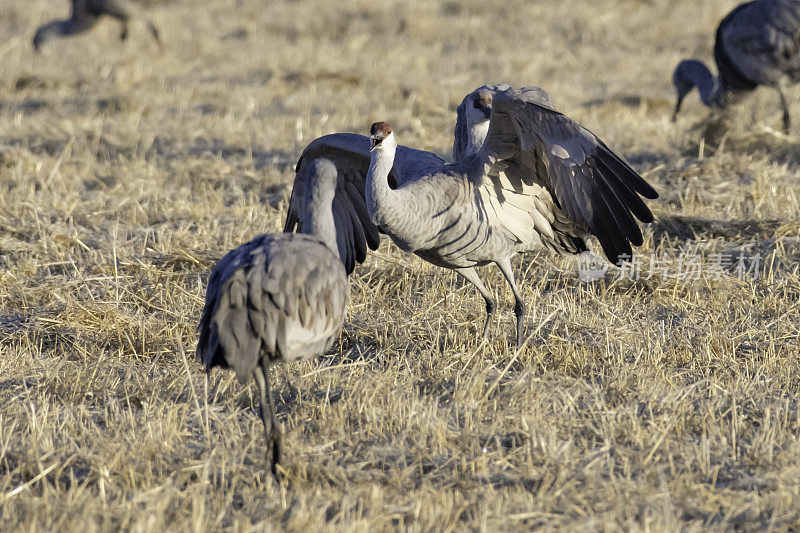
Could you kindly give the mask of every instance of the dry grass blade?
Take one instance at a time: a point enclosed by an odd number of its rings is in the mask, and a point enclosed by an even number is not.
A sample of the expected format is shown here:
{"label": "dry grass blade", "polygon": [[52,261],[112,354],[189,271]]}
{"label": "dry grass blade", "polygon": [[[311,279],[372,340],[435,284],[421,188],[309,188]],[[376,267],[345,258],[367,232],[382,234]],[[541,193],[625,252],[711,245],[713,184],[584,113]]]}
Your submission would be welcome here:
{"label": "dry grass blade", "polygon": [[57,467],[59,466],[58,461],[45,469],[36,476],[30,480],[7,493],[1,496],[4,502],[10,498],[18,494],[27,489],[43,478]]}

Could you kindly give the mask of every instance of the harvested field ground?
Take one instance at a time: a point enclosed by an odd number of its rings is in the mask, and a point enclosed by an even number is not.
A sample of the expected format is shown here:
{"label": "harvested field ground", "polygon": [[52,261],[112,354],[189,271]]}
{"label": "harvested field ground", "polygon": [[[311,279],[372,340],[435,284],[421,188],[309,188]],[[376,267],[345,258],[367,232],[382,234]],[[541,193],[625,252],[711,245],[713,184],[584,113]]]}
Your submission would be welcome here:
{"label": "harvested field ground", "polygon": [[[66,0],[0,2],[0,530],[278,530],[659,530],[800,529],[800,88],[793,89],[794,132],[782,135],[777,92],[763,88],[738,108],[724,132],[693,94],[676,124],[671,124],[671,70],[682,56],[711,59],[715,24],[737,3],[731,0],[469,1],[178,0],[147,3],[166,45],[161,52],[138,26],[124,44],[113,20],[75,39],[51,42],[37,57],[29,43],[37,26],[68,11]],[[623,154],[661,193],[640,254],[643,276],[628,280],[613,266],[594,284],[579,281],[575,258],[531,253],[513,263],[530,311],[523,348],[512,345],[512,297],[497,268],[480,272],[501,303],[487,343],[477,341],[485,307],[478,293],[451,273],[400,252],[387,240],[352,277],[352,300],[340,344],[324,358],[275,368],[271,380],[285,435],[287,483],[270,480],[255,385],[241,386],[230,371],[205,374],[193,356],[208,271],[225,252],[258,234],[282,229],[295,162],[305,144],[322,134],[339,131],[365,132],[376,119],[392,122],[401,143],[449,156],[456,106],[466,93],[487,82],[543,86],[561,108]],[[709,269],[722,256],[745,260],[746,271]],[[691,256],[703,266],[698,276],[676,276]]]}

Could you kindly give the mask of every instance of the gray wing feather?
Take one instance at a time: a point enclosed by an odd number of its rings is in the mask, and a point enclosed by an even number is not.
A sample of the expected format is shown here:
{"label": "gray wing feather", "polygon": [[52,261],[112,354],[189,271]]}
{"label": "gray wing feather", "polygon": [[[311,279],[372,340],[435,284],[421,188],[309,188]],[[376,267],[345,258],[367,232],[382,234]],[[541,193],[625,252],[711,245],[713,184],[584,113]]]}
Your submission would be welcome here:
{"label": "gray wing feather", "polygon": [[642,244],[642,234],[633,216],[644,222],[652,222],[652,214],[639,196],[656,199],[659,195],[625,162],[592,133],[557,111],[540,103],[540,98],[531,91],[527,94],[511,89],[495,96],[487,138],[480,155],[499,171],[510,167],[522,174],[540,174],[545,185],[553,194],[560,208],[569,220],[597,237],[610,262],[617,263],[620,256],[632,254],[631,244],[638,245]]}
{"label": "gray wing feather", "polygon": [[522,98],[527,102],[539,105],[541,107],[557,112],[555,105],[548,93],[539,87],[531,86],[526,86],[519,89],[518,92]]}
{"label": "gray wing feather", "polygon": [[333,215],[336,232],[337,246],[339,250],[339,255],[348,274],[354,270],[356,260],[362,263],[366,256],[366,250],[359,258],[358,251],[354,243],[354,231],[349,209],[347,205],[341,205],[346,201],[340,196],[339,198],[335,197],[332,206]]}
{"label": "gray wing feather", "polygon": [[461,159],[468,145],[468,133],[466,121],[466,107],[468,99],[472,93],[471,93],[465,97],[456,109],[456,123],[454,129],[454,142],[452,150],[452,155],[454,160],[457,161]]}
{"label": "gray wing feather", "polygon": [[[333,204],[333,211],[340,257],[348,275],[352,272],[357,264],[365,260],[368,249],[377,249],[380,241],[379,230],[370,220],[364,197],[364,193],[370,158],[370,140],[367,136],[345,133],[337,133],[315,139],[304,150],[297,165],[284,232],[300,231],[300,215],[302,211],[303,191],[309,181],[316,178],[311,162],[318,158],[329,159],[337,168],[337,186]],[[425,173],[430,169],[442,167],[444,160],[432,153],[399,145],[389,181],[394,188]]]}
{"label": "gray wing feather", "polygon": [[258,364],[263,352],[273,359],[290,360],[312,356],[326,350],[336,338],[342,324],[349,295],[349,284],[342,264],[322,243],[307,235],[271,234],[258,237],[228,253],[214,268],[209,281],[203,313],[198,329],[200,334],[197,349],[198,356],[208,369],[217,366],[234,368],[240,380],[246,380]]}

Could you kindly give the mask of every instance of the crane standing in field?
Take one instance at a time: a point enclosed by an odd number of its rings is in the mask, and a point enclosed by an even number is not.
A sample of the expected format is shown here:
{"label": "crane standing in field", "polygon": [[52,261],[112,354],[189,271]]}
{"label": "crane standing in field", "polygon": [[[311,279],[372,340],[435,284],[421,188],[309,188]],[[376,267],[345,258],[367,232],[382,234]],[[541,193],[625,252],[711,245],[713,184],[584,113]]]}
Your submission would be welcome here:
{"label": "crane standing in field", "polygon": [[478,276],[475,267],[495,262],[510,285],[515,298],[516,342],[521,343],[526,309],[515,282],[510,260],[517,253],[543,247],[562,253],[578,253],[587,249],[585,238],[594,234],[612,264],[632,253],[631,245],[642,245],[643,236],[634,216],[643,222],[653,221],[652,215],[639,195],[655,199],[658,195],[629,165],[615,154],[596,136],[551,107],[549,101],[539,94],[509,89],[495,95],[486,139],[479,151],[451,165],[442,165],[411,177],[402,185],[392,190],[388,182],[397,147],[391,126],[384,122],[374,123],[371,129],[372,151],[366,182],[366,204],[372,222],[388,234],[400,248],[438,266],[453,269],[476,287],[486,301],[487,318],[482,332],[485,337],[496,303]]}
{"label": "crane standing in field", "polygon": [[317,158],[308,169],[318,178],[306,188],[305,210],[301,214],[303,234],[282,233],[262,235],[228,253],[215,267],[209,280],[199,332],[197,354],[208,370],[215,366],[234,369],[241,382],[254,376],[260,391],[260,409],[268,445],[268,454],[272,454],[271,469],[274,476],[281,456],[281,431],[275,418],[275,409],[268,384],[268,367],[276,361],[292,361],[311,357],[326,351],[338,336],[343,323],[350,290],[347,275],[340,260],[336,240],[337,229],[331,208],[336,184],[336,169],[330,161]]}
{"label": "crane standing in field", "polygon": [[129,22],[133,20],[141,20],[147,27],[154,40],[161,46],[161,42],[158,30],[154,24],[142,14],[141,10],[135,3],[128,0],[71,0],[72,7],[69,19],[53,21],[38,28],[33,40],[33,45],[37,53],[45,42],[54,37],[65,37],[82,33],[87,31],[96,25],[102,15],[107,15],[119,21],[122,25],[121,40],[127,39]]}
{"label": "crane standing in field", "polygon": [[[304,209],[305,187],[315,180],[314,172],[309,169],[315,159],[321,157],[334,162],[338,172],[338,183],[333,205],[334,217],[344,230],[337,234],[339,251],[349,276],[357,264],[365,260],[368,249],[376,250],[380,241],[379,229],[370,221],[365,202],[365,182],[370,156],[371,142],[367,136],[348,133],[337,133],[324,136],[314,140],[305,148],[296,166],[296,173],[284,230],[289,232],[301,229],[300,214]],[[478,151],[484,142],[488,129],[493,96],[511,87],[503,84],[481,86],[465,96],[457,109],[453,148],[453,158],[458,161]],[[445,164],[444,160],[435,154],[398,145],[393,167],[389,177],[390,186],[394,188],[428,169],[433,169]],[[524,87],[519,91],[529,97],[538,98],[549,106],[554,107],[547,94],[537,87]]]}
{"label": "crane standing in field", "polygon": [[738,6],[721,21],[717,29],[714,50],[714,56],[718,69],[718,77],[713,76],[705,64],[697,60],[685,60],[680,62],[673,73],[673,82],[678,97],[672,119],[676,120],[685,96],[696,86],[699,91],[702,102],[709,107],[724,108],[735,102],[761,85],[775,87],[779,92],[783,114],[783,129],[788,132],[791,122],[786,89],[789,84],[800,82],[800,0],[755,0]]}

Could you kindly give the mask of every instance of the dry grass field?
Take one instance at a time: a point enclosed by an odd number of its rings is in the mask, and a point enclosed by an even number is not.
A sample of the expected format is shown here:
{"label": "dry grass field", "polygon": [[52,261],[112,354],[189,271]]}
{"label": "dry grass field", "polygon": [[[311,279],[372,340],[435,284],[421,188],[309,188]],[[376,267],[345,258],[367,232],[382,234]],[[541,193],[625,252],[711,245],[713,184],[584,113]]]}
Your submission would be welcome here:
{"label": "dry grass field", "polygon": [[[670,123],[672,67],[685,55],[710,60],[715,25],[736,0],[395,1],[339,0],[180,0],[147,2],[166,45],[161,52],[138,26],[124,44],[113,20],[80,37],[49,43],[38,57],[29,43],[37,25],[68,12],[66,0],[0,1],[0,529],[33,531],[384,530],[799,530],[800,526],[800,88],[792,90],[795,130],[782,136],[777,93],[763,88],[734,113],[729,131],[708,118],[695,93],[676,124]],[[339,131],[366,132],[374,120],[390,120],[401,143],[449,156],[456,105],[466,93],[487,81],[542,86],[561,108],[617,149],[661,192],[641,252],[643,272],[693,256],[708,268],[719,253],[761,257],[758,280],[730,269],[718,275],[621,278],[615,266],[594,284],[579,281],[575,258],[532,253],[514,262],[529,311],[524,347],[512,345],[512,296],[496,267],[480,272],[501,303],[487,343],[477,342],[485,308],[479,294],[451,273],[404,254],[386,241],[352,277],[352,300],[340,344],[320,359],[275,368],[272,378],[279,415],[286,431],[285,482],[277,485],[270,477],[255,385],[241,386],[230,371],[206,374],[194,358],[196,330],[210,268],[226,251],[261,233],[282,229],[295,161],[306,144],[319,135]]]}

